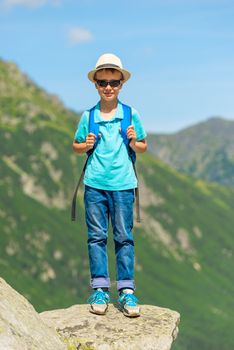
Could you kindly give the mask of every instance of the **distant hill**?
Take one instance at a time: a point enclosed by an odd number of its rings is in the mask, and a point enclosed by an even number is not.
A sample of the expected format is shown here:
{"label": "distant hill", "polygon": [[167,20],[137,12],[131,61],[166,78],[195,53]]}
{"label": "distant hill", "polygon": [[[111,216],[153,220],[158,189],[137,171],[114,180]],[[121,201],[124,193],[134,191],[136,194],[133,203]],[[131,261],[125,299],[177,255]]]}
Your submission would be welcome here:
{"label": "distant hill", "polygon": [[[1,149],[0,166],[0,275],[17,290],[28,298],[38,311],[66,307],[76,303],[84,303],[90,292],[85,223],[81,189],[78,201],[78,219],[76,223],[70,222],[70,206],[72,194],[85,158],[73,153],[71,145],[79,115],[64,108],[58,98],[48,94],[19,71],[15,64],[0,60],[0,145]],[[136,250],[135,264],[136,268],[137,295],[142,303],[168,307],[179,311],[182,317],[179,336],[172,350],[229,350],[234,348],[233,328],[234,290],[233,280],[234,262],[233,258],[234,246],[233,228],[234,224],[234,189],[208,183],[180,173],[148,153],[138,156],[137,166],[140,180],[142,223],[136,225],[134,230]],[[110,231],[109,248],[109,256],[113,301],[115,301],[115,271],[112,236]]]}
{"label": "distant hill", "polygon": [[218,117],[211,118],[204,122],[195,125],[173,134],[167,135],[149,135],[148,139],[149,145],[149,151],[168,164],[178,170],[196,177],[210,181],[214,181],[224,185],[234,186],[234,120],[227,120]]}

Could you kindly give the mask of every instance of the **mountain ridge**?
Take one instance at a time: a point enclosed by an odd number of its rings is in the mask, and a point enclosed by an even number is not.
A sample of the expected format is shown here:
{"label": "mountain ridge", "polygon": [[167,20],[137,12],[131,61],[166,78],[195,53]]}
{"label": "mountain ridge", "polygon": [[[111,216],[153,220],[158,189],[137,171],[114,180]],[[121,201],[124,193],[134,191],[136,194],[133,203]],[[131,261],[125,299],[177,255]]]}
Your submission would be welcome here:
{"label": "mountain ridge", "polygon": [[148,138],[149,152],[179,171],[208,181],[213,181],[228,186],[234,186],[234,141],[233,137],[234,131],[234,121],[216,117],[184,129],[176,133],[167,135],[165,134],[150,134]]}

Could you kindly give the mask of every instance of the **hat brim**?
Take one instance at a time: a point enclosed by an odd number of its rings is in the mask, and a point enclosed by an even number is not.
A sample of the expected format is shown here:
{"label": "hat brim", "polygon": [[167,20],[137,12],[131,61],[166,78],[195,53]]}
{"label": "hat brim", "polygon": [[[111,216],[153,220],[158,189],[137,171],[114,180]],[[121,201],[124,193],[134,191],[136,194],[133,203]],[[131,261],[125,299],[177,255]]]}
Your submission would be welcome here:
{"label": "hat brim", "polygon": [[99,68],[92,70],[88,73],[88,79],[93,82],[95,82],[94,78],[97,71],[104,69],[109,69],[111,68],[116,70],[122,73],[123,77],[123,81],[125,82],[131,77],[131,73],[124,69],[119,68],[118,66],[114,67],[109,65],[104,65]]}

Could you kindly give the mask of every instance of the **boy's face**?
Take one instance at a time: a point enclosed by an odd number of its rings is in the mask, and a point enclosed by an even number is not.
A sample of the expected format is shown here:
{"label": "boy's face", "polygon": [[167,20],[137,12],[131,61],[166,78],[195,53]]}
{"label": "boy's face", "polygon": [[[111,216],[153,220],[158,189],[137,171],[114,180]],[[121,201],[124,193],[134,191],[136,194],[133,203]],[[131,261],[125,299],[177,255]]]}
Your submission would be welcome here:
{"label": "boy's face", "polygon": [[109,83],[105,88],[105,86],[101,86],[96,82],[95,85],[102,100],[110,102],[116,100],[118,97],[119,92],[122,87],[122,75],[119,71],[115,70],[113,72],[110,70],[101,70],[96,73],[95,78],[96,81],[121,81],[120,82],[118,86],[111,87]]}

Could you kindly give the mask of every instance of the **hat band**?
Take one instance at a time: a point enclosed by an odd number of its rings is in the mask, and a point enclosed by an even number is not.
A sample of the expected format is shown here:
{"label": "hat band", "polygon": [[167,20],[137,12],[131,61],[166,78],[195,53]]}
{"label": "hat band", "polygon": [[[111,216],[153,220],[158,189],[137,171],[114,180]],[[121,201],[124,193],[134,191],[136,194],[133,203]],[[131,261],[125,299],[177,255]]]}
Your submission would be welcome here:
{"label": "hat band", "polygon": [[112,64],[103,64],[98,66],[97,65],[96,69],[101,69],[104,68],[102,69],[107,68],[117,68],[121,69],[118,65]]}

